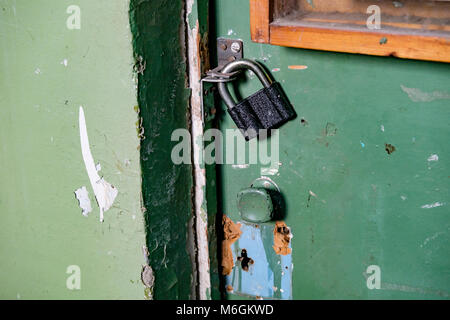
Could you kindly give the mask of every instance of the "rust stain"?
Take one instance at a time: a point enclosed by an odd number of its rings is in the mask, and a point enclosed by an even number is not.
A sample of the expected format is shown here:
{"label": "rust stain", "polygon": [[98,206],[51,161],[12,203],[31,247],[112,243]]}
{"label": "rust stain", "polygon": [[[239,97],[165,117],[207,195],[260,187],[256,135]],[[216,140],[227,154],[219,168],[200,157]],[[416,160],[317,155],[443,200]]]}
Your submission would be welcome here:
{"label": "rust stain", "polygon": [[222,241],[222,260],[221,258],[222,274],[225,275],[229,275],[231,272],[234,266],[233,256],[232,252],[231,245],[240,238],[242,232],[240,229],[241,225],[235,223],[229,218],[225,215],[223,215],[222,222],[224,234],[224,238]]}
{"label": "rust stain", "polygon": [[308,68],[308,66],[304,65],[292,65],[288,66],[288,69],[295,70],[303,70]]}
{"label": "rust stain", "polygon": [[396,149],[393,145],[389,144],[385,144],[385,149],[386,151],[389,155],[393,153]]}
{"label": "rust stain", "polygon": [[274,233],[274,243],[273,248],[276,254],[281,255],[286,255],[291,253],[291,248],[289,248],[289,245],[291,237],[292,237],[290,231],[289,227],[282,221],[277,221],[275,225],[273,233]]}
{"label": "rust stain", "polygon": [[227,285],[226,288],[227,292],[233,292],[234,290],[232,286],[231,285]]}

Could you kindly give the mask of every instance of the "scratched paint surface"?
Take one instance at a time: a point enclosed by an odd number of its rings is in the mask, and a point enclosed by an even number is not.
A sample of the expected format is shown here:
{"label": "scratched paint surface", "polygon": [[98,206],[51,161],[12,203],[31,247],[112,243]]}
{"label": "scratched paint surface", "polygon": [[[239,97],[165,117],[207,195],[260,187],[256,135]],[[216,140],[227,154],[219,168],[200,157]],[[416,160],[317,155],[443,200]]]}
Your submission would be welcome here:
{"label": "scratched paint surface", "polygon": [[[128,16],[129,2],[102,0],[55,1],[51,0],[0,0],[0,266],[0,298],[5,299],[119,299],[144,299],[144,287],[140,280],[141,267],[145,262],[141,246],[145,244],[145,232],[140,203],[139,139],[136,134],[137,115],[133,108],[137,105],[135,85],[132,74],[133,56]],[[99,211],[81,153],[79,122],[79,106],[84,108],[90,147],[99,175],[117,188],[118,193],[111,208],[104,212],[104,223],[99,223]],[[69,265],[79,265],[81,272],[81,290],[68,290],[66,286],[66,270]],[[77,4],[81,10],[81,30],[70,30],[66,28],[67,6]],[[89,196],[92,212],[84,217],[75,194],[75,190],[83,190],[83,207],[89,208],[85,195]]]}
{"label": "scratched paint surface", "polygon": [[[284,220],[294,235],[292,242],[292,299],[329,299],[448,299],[450,295],[450,266],[449,165],[450,147],[448,140],[450,133],[448,122],[450,114],[450,65],[446,64],[305,50],[252,43],[250,39],[248,14],[235,14],[249,11],[248,1],[232,0],[215,0],[215,7],[217,36],[238,38],[244,40],[244,57],[261,61],[282,85],[299,116],[280,129],[280,166],[269,177],[277,183],[286,201],[287,212]],[[255,165],[238,168],[223,164],[220,172],[222,194],[221,210],[236,222],[241,221],[236,206],[236,194],[261,175],[261,166]],[[381,272],[381,288],[370,290],[367,286],[366,268],[371,265],[379,265]],[[247,96],[262,87],[254,77],[250,76],[239,84],[240,95]],[[222,129],[235,127],[223,107],[218,115]],[[271,280],[267,280],[263,290],[270,295]],[[228,298],[239,298],[239,289],[235,289],[235,294],[229,294]],[[261,252],[256,241],[253,245],[257,255]],[[250,281],[240,288],[248,288]],[[300,68],[293,68],[289,66],[307,66]]]}

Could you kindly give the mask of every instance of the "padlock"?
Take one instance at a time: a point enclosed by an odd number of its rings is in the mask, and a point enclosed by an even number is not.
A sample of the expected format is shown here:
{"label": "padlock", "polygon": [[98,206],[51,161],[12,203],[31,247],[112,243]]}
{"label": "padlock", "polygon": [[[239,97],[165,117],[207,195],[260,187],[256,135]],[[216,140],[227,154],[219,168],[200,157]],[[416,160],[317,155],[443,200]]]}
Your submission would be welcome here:
{"label": "padlock", "polygon": [[246,59],[239,59],[226,64],[221,71],[223,73],[229,73],[243,69],[249,69],[255,74],[264,86],[263,88],[237,104],[234,101],[229,91],[225,82],[220,82],[218,85],[219,92],[227,107],[229,113],[235,123],[247,140],[257,137],[260,129],[275,129],[296,116],[294,110],[278,82],[273,82],[260,65],[256,62]]}

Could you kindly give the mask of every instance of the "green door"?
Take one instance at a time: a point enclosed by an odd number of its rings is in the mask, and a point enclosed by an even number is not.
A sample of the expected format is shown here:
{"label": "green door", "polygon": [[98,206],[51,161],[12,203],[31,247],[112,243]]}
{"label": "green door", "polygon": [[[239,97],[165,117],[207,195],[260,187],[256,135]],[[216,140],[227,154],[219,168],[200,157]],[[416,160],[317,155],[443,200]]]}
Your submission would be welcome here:
{"label": "green door", "polygon": [[[449,155],[450,68],[448,64],[393,58],[297,49],[255,43],[250,40],[249,1],[235,0],[216,0],[214,8],[216,36],[244,40],[244,57],[261,62],[281,84],[297,113],[297,118],[282,126],[277,134],[257,144],[270,145],[273,139],[279,140],[279,160],[271,165],[224,164],[219,166],[220,192],[219,211],[239,226],[241,233],[236,241],[226,243],[231,249],[234,266],[222,283],[229,298],[324,299],[448,299],[450,294],[449,219]],[[258,224],[246,223],[240,216],[236,201],[239,191],[250,186],[256,180],[275,184],[283,198],[285,210],[277,225],[275,221]],[[245,97],[258,90],[261,86],[255,76],[247,74],[246,79],[238,83],[238,92]],[[226,141],[225,129],[237,128],[222,105],[219,114],[219,125]]]}

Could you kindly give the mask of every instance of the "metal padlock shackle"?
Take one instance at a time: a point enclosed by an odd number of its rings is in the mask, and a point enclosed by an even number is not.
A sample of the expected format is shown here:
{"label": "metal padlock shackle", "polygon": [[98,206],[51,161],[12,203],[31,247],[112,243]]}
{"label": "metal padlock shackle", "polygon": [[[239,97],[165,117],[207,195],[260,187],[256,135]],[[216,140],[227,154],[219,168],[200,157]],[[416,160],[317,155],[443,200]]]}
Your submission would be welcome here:
{"label": "metal padlock shackle", "polygon": [[[221,73],[230,73],[237,70],[248,69],[254,72],[263,85],[263,86],[267,88],[271,86],[272,81],[261,66],[256,62],[246,59],[240,59],[231,62],[225,65],[221,71]],[[236,106],[236,104],[227,87],[227,83],[223,82],[219,82],[218,87],[219,93],[226,104],[230,109]]]}

